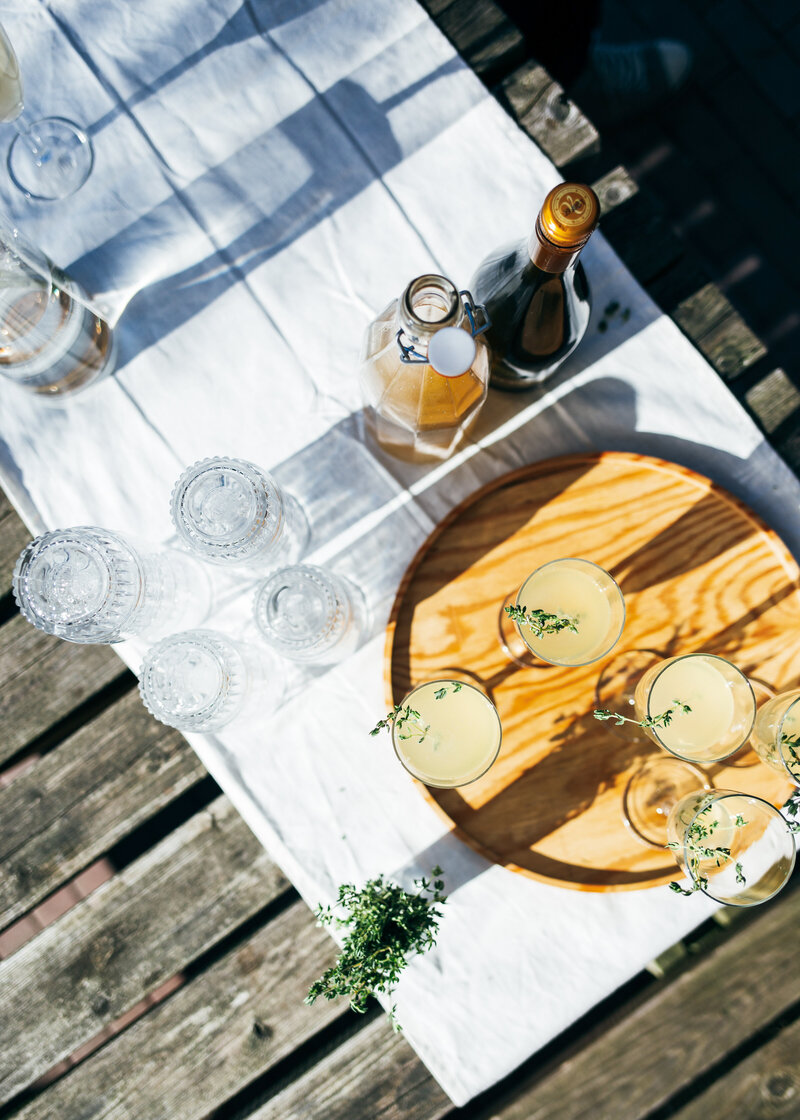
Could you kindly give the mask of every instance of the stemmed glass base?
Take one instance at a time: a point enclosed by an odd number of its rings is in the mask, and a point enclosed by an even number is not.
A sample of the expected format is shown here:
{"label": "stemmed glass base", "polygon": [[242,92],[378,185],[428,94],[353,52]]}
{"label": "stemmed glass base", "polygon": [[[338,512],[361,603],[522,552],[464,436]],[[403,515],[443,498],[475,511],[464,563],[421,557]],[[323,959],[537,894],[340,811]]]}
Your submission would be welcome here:
{"label": "stemmed glass base", "polygon": [[711,785],[703,771],[691,764],[670,756],[659,754],[645,761],[629,780],[623,795],[623,813],[626,824],[639,841],[650,847],[663,848],[667,840],[667,820],[672,809],[682,798],[701,789],[710,789]]}
{"label": "stemmed glass base", "polygon": [[[654,664],[663,659],[664,655],[654,650],[644,648],[625,651],[617,655],[607,663],[598,679],[595,693],[596,707],[617,712],[635,720],[635,690],[642,676]],[[607,730],[616,737],[629,742],[645,742],[650,741],[644,730],[635,723],[617,724],[610,719],[606,724]]]}
{"label": "stemmed glass base", "polygon": [[87,134],[77,124],[64,118],[53,116],[36,121],[18,133],[9,148],[7,164],[11,179],[20,190],[33,199],[50,201],[64,198],[74,193],[84,184],[92,169],[94,156],[92,144]]}

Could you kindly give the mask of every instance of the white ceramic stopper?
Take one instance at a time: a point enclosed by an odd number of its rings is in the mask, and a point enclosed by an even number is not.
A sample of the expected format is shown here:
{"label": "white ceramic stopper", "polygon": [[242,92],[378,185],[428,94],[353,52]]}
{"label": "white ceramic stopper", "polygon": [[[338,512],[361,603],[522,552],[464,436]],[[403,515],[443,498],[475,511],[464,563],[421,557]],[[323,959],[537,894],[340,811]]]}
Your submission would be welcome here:
{"label": "white ceramic stopper", "polygon": [[446,327],[438,331],[431,340],[428,346],[428,362],[440,374],[449,377],[460,376],[470,368],[475,360],[476,346],[474,339],[466,331],[456,327]]}

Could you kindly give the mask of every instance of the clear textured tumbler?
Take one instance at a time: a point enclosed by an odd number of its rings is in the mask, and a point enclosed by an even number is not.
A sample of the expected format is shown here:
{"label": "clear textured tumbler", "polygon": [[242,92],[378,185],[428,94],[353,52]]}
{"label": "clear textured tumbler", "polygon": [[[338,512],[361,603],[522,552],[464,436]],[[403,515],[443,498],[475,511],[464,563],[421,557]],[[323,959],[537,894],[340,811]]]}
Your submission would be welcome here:
{"label": "clear textured tumbler", "polygon": [[269,714],[280,704],[283,689],[281,677],[270,654],[256,646],[234,640],[218,631],[199,629],[171,635],[149,649],[141,668],[139,688],[145,706],[161,722],[185,732],[214,732],[231,723]]}
{"label": "clear textured tumbler", "polygon": [[43,631],[76,643],[115,643],[134,637],[155,639],[173,631],[204,622],[211,608],[211,587],[202,566],[186,554],[135,544],[122,534],[97,527],[78,527],[48,532],[29,543],[18,558],[13,577],[13,591],[20,610],[32,625]]}
{"label": "clear textured tumbler", "polygon": [[254,603],[255,620],[263,638],[275,651],[292,660],[306,662],[332,662],[341,660],[357,649],[366,628],[366,605],[359,590],[346,579],[311,565],[296,565],[277,570],[259,586]]}
{"label": "clear textured tumbler", "polygon": [[179,536],[186,545],[205,560],[220,565],[245,565],[255,569],[293,563],[300,558],[308,543],[309,529],[302,507],[294,497],[281,490],[265,470],[244,460],[221,457],[204,459],[188,468],[177,481],[172,494],[171,507],[172,518]]}

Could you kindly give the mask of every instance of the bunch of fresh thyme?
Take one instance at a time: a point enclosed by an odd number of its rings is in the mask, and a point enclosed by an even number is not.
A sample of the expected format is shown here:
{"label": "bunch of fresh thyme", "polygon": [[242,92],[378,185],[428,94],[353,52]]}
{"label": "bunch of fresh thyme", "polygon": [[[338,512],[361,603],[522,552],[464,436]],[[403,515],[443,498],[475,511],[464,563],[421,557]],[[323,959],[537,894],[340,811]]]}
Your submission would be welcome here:
{"label": "bunch of fresh thyme", "polygon": [[[674,852],[685,846],[689,856],[688,865],[692,886],[688,890],[673,880],[669,885],[672,890],[687,896],[708,887],[708,877],[699,873],[700,860],[713,860],[717,867],[733,858],[729,847],[712,845],[713,835],[719,824],[718,820],[712,821],[707,825],[699,819],[712,808],[710,804],[698,814],[688,829],[683,845],[678,841],[668,842],[665,846]],[[741,863],[735,862],[736,883],[746,886],[746,880]],[[737,814],[734,823],[736,827],[743,827],[748,823],[741,814]]]}
{"label": "bunch of fresh thyme", "polygon": [[[337,917],[331,908],[319,906],[316,913],[319,924],[350,928],[337,961],[311,987],[304,1002],[312,1005],[320,995],[329,1000],[342,996],[348,997],[352,1009],[360,1014],[367,1010],[369,997],[378,992],[391,994],[411,955],[421,954],[434,947],[441,913],[436,905],[445,902],[442,868],[432,868],[433,882],[424,878],[415,881],[416,893],[408,892],[380,876],[369,881],[359,890],[352,884],[340,885],[337,903],[348,912],[344,917]],[[393,1005],[389,1013],[394,1029],[400,1030]]]}
{"label": "bunch of fresh thyme", "polygon": [[[421,713],[408,705],[404,706],[397,704],[370,732],[370,736],[375,736],[384,728],[391,730],[392,724],[396,728],[399,739],[406,740],[416,736],[418,743],[422,743],[430,730],[430,723],[424,726],[420,723]],[[444,685],[434,691],[434,697],[438,700],[442,699],[449,692],[456,693],[460,692],[463,686],[460,682],[450,682],[450,686]]]}
{"label": "bunch of fresh thyme", "polygon": [[636,724],[644,729],[668,727],[676,710],[687,714],[692,711],[691,707],[676,698],[673,702],[674,706],[667,709],[659,715],[652,717],[647,716],[640,720],[631,719],[619,713],[604,709],[594,710],[593,715],[595,719],[602,721],[612,719],[616,720],[616,725],[621,725],[627,722]]}
{"label": "bunch of fresh thyme", "polygon": [[509,605],[504,608],[506,614],[519,625],[528,627],[538,639],[547,634],[555,634],[566,629],[578,634],[577,620],[538,609],[528,610],[526,606]]}

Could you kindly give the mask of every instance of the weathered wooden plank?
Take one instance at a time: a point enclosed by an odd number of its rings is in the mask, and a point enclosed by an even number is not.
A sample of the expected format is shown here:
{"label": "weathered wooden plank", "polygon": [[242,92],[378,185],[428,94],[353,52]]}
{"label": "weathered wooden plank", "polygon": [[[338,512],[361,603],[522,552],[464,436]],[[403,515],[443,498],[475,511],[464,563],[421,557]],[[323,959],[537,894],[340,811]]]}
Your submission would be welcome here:
{"label": "weathered wooden plank", "polygon": [[694,296],[709,283],[709,273],[693,252],[687,251],[684,256],[662,272],[653,280],[647,284],[648,294],[657,302],[664,312],[673,317],[678,307]]}
{"label": "weathered wooden plank", "polygon": [[673,1120],[728,1120],[732,1117],[740,1117],[744,1120],[775,1120],[798,1117],[798,1102],[800,1098],[800,1021],[795,1021],[741,1062],[688,1104],[673,1113]]}
{"label": "weathered wooden plank", "polygon": [[601,218],[634,196],[638,191],[638,187],[623,166],[616,166],[595,181],[592,185],[600,203]]}
{"label": "weathered wooden plank", "polygon": [[31,908],[175,798],[203,778],[207,772],[181,734],[159,723],[147,712],[134,689],[44,757],[0,793],[0,929]]}
{"label": "weathered wooden plank", "polygon": [[502,83],[499,100],[504,100],[511,115],[519,125],[544,151],[557,167],[564,167],[568,163],[598,150],[600,145],[598,132],[581,110],[565,96],[562,87],[552,79],[544,68],[530,60],[521,66]]}
{"label": "weathered wooden plank", "polygon": [[494,1101],[480,1120],[548,1120],[557,1115],[575,1119],[642,1120],[664,1106],[675,1094],[704,1075],[717,1062],[757,1033],[800,999],[800,970],[787,966],[787,946],[793,945],[800,912],[800,892],[794,891],[777,901],[682,973],[647,990],[622,1017],[610,1024],[600,1024],[588,1039],[580,1043],[553,1069],[531,1079],[503,1101]]}
{"label": "weathered wooden plank", "polygon": [[0,488],[0,596],[7,594],[11,588],[11,577],[18,555],[31,538],[31,536],[4,493]]}
{"label": "weathered wooden plank", "polygon": [[770,433],[776,430],[784,420],[795,414],[800,407],[800,392],[781,368],[777,368],[749,388],[745,395],[746,402],[757,417],[766,432]]}
{"label": "weathered wooden plank", "polygon": [[302,1002],[311,983],[335,958],[335,945],[302,903],[296,903],[191,981],[59,1081],[15,1113],[15,1120],[50,1120],[54,1117],[88,1120],[200,1120],[345,1012],[339,1004],[322,1000],[311,1008]]}
{"label": "weathered wooden plank", "polygon": [[453,1105],[401,1035],[394,1032],[385,1017],[381,1016],[349,1039],[307,1072],[249,1115],[247,1120],[374,1120],[439,1120],[452,1110]]}
{"label": "weathered wooden plank", "polygon": [[730,380],[767,353],[766,348],[744,322],[725,297],[714,284],[708,284],[675,308],[673,316],[678,324],[724,378]]}
{"label": "weathered wooden plank", "polygon": [[[3,1014],[0,1020],[0,1102],[9,1099],[113,1020],[290,887],[228,801],[221,796],[0,965],[0,989],[3,993]],[[138,1115],[152,1115],[144,1108]]]}
{"label": "weathered wooden plank", "polygon": [[524,36],[492,0],[453,0],[449,4],[423,3],[439,28],[455,47],[465,61],[488,86],[498,82],[525,58]]}
{"label": "weathered wooden plank", "polygon": [[651,281],[685,257],[685,248],[681,241],[668,227],[650,198],[641,190],[603,218],[603,232],[617,253],[642,286],[648,287]]}
{"label": "weathered wooden plank", "polygon": [[16,615],[0,628],[0,724],[4,728],[0,740],[0,765],[38,736],[50,730],[76,707],[104,686],[128,671],[110,647],[102,645],[79,646],[39,632],[20,615]]}

